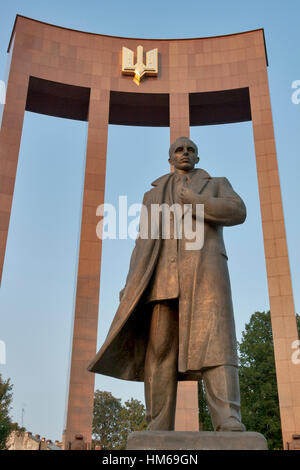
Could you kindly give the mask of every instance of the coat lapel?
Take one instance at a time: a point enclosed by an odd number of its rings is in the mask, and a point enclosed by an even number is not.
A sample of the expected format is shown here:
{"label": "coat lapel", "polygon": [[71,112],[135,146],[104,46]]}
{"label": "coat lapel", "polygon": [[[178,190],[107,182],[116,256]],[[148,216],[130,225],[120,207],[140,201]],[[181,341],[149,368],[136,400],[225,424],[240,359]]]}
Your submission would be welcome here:
{"label": "coat lapel", "polygon": [[203,190],[206,185],[211,178],[211,177],[205,170],[201,169],[197,169],[192,173],[190,187],[194,192],[200,194]]}
{"label": "coat lapel", "polygon": [[[190,188],[197,193],[200,193],[204,188],[208,182],[211,178],[211,177],[205,170],[201,169],[196,169],[191,172],[191,179]],[[169,179],[170,177],[174,175],[174,173],[169,173],[160,177],[151,183],[153,187],[160,187],[165,185]]]}

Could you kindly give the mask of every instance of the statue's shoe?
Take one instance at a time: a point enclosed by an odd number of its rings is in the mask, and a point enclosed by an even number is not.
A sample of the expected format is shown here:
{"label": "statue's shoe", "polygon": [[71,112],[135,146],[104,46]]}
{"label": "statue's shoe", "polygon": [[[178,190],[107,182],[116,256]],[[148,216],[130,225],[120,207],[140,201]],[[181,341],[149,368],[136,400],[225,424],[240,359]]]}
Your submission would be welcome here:
{"label": "statue's shoe", "polygon": [[235,418],[230,418],[226,421],[216,429],[216,431],[225,432],[242,432],[246,431],[246,429],[244,425],[239,421]]}

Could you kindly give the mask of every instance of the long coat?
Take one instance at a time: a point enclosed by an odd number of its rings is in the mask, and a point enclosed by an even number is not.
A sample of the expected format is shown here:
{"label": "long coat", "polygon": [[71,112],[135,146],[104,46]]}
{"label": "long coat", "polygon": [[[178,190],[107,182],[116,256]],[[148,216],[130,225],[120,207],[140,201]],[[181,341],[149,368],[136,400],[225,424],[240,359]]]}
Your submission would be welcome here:
{"label": "long coat", "polygon": [[[184,292],[178,292],[179,302],[179,339],[178,380],[192,380],[203,368],[221,365],[237,365],[236,338],[230,284],[227,263],[227,256],[223,239],[223,226],[230,226],[243,223],[246,217],[246,209],[242,200],[234,191],[226,178],[212,178],[205,170],[197,169],[192,172],[190,188],[199,195],[199,204],[204,197],[204,247],[193,254],[193,273]],[[88,367],[89,371],[127,380],[144,381],[144,367],[151,313],[147,299],[147,293],[160,258],[162,244],[166,242],[159,236],[155,238],[138,238],[131,258],[129,271],[121,301],[104,344]],[[167,196],[167,192],[175,173],[170,173],[161,177],[151,184],[155,187],[145,194],[143,202],[150,215],[151,204],[171,203]]]}

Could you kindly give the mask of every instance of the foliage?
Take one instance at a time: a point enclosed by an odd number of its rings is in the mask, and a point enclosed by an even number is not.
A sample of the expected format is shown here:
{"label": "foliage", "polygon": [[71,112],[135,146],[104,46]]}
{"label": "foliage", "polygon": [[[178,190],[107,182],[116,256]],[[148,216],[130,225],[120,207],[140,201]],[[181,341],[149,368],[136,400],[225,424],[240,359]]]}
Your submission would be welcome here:
{"label": "foliage", "polygon": [[105,392],[98,390],[96,390],[94,397],[93,433],[95,444],[101,445],[102,449],[113,449],[117,447],[119,443],[119,418],[122,407],[121,403],[121,399],[118,399],[112,396],[111,392]]}
{"label": "foliage", "polygon": [[0,450],[4,450],[6,447],[6,441],[12,429],[12,425],[11,420],[9,415],[11,408],[12,394],[12,390],[13,386],[10,382],[10,379],[4,380],[0,373]]}
{"label": "foliage", "polygon": [[205,396],[205,390],[204,386],[203,381],[199,381],[198,384],[198,392],[199,414],[199,420],[200,430],[205,431],[213,431],[213,428],[209,411],[207,403]]}
{"label": "foliage", "polygon": [[[268,442],[269,449],[282,449],[282,443],[281,428],[274,355],[270,312],[255,312],[251,317],[249,322],[245,326],[245,330],[242,334],[242,339],[239,345],[239,372],[241,396],[241,406],[242,420],[246,427],[247,431],[253,431],[262,433],[266,438]],[[203,430],[208,431],[212,430],[212,426],[209,412],[206,400],[204,387],[202,382],[199,382],[199,418]],[[299,337],[300,337],[300,317],[297,313],[296,317]]]}
{"label": "foliage", "polygon": [[121,421],[123,429],[125,441],[125,445],[126,447],[127,438],[128,434],[135,431],[142,430],[146,429],[147,425],[146,420],[146,415],[144,405],[138,400],[131,398],[128,402],[127,400],[121,411]]}
{"label": "foliage", "polygon": [[300,315],[296,313],[296,320],[297,324],[298,334],[299,340],[300,338]]}
{"label": "foliage", "polygon": [[239,347],[240,369],[239,368],[240,381],[242,418],[247,430],[263,433],[268,442],[269,449],[282,449],[282,442],[280,418],[278,397],[271,323],[270,312],[255,312],[251,317],[249,323],[246,324]]}
{"label": "foliage", "polygon": [[127,437],[130,432],[146,429],[146,420],[145,409],[142,403],[132,398],[128,401],[126,401],[124,407],[121,403],[121,399],[117,399],[109,392],[97,390],[94,397],[93,439],[93,445],[100,445],[103,450],[122,449],[126,448]]}

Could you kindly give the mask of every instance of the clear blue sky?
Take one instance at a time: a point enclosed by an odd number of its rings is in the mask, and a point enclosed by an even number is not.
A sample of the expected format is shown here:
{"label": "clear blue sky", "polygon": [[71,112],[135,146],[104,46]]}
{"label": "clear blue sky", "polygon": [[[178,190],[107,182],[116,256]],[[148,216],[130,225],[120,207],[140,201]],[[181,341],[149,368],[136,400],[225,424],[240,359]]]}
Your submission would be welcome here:
{"label": "clear blue sky", "polygon": [[[7,365],[0,365],[0,373],[11,378],[14,386],[13,418],[21,423],[21,408],[25,409],[24,424],[28,430],[53,439],[60,439],[63,428],[73,307],[85,152],[86,123],[77,122],[26,113],[4,271],[0,294],[0,339],[7,343]],[[172,0],[145,2],[135,1],[53,1],[49,2],[11,0],[0,5],[0,80],[5,78],[6,50],[16,13],[61,26],[98,33],[131,37],[182,38],[220,35],[264,27],[270,66],[268,70],[281,183],[296,309],[300,312],[300,264],[298,202],[300,106],[291,103],[291,82],[300,78],[300,61],[298,52],[300,1],[265,0],[246,2],[232,0],[203,2],[199,0],[181,2]],[[198,143],[201,166],[214,176],[227,176],[247,204],[248,216],[244,225],[225,229],[225,240],[228,253],[238,339],[253,311],[269,309],[251,122],[233,125],[191,128],[191,137]],[[168,171],[167,154],[169,143],[169,129],[109,126],[106,202],[116,203],[119,195],[127,195],[130,202],[139,202],[153,179]],[[118,304],[118,292],[123,286],[133,245],[132,240],[104,241],[103,246],[99,326],[99,346],[103,342]],[[96,388],[109,391],[124,400],[132,396],[143,401],[143,385],[96,376]]]}

